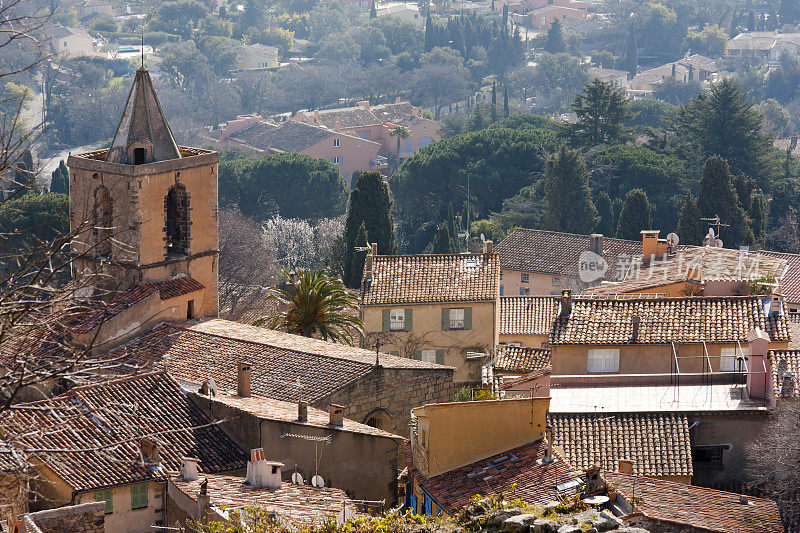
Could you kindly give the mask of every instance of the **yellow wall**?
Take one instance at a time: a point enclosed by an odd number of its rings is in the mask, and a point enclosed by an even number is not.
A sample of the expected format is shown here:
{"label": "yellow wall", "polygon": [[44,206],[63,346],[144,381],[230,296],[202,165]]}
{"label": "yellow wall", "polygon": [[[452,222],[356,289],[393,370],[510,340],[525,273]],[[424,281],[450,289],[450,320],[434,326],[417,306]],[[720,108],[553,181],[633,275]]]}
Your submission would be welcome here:
{"label": "yellow wall", "polygon": [[[454,380],[458,382],[472,382],[480,380],[480,368],[487,360],[466,361],[466,351],[489,353],[498,342],[499,320],[497,313],[498,306],[496,301],[489,302],[475,302],[424,304],[389,306],[362,306],[363,319],[368,336],[367,346],[374,346],[375,338],[381,338],[381,352],[396,352],[400,356],[412,358],[414,350],[429,349],[445,349],[444,364],[456,368]],[[398,331],[382,332],[382,319],[383,309],[412,309],[412,332]],[[442,330],[442,308],[465,308],[472,307],[472,327],[468,330]]]}
{"label": "yellow wall", "polygon": [[[533,296],[541,296],[560,295],[562,289],[569,289],[573,290],[577,288],[570,278],[562,275],[552,274],[545,274],[530,272],[513,270],[501,269],[502,278],[499,284],[503,286],[503,296],[520,296],[519,288],[524,288],[528,289],[528,295]],[[529,282],[525,283],[521,282],[521,276],[525,273],[529,274]]]}
{"label": "yellow wall", "polygon": [[549,335],[507,335],[501,334],[499,337],[499,343],[504,344],[518,343],[522,347],[540,348],[547,347],[549,339]]}
{"label": "yellow wall", "polygon": [[543,438],[550,397],[435,404],[411,410],[417,418],[417,428],[411,434],[415,468],[427,477],[431,477]]}

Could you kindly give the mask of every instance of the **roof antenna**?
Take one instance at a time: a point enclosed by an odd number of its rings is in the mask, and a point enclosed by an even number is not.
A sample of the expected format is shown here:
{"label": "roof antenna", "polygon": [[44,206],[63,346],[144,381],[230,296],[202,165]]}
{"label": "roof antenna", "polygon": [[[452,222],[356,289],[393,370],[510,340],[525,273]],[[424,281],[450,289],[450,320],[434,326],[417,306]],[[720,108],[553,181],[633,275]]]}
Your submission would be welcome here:
{"label": "roof antenna", "polygon": [[144,68],[144,30],[142,26],[141,41],[141,67]]}

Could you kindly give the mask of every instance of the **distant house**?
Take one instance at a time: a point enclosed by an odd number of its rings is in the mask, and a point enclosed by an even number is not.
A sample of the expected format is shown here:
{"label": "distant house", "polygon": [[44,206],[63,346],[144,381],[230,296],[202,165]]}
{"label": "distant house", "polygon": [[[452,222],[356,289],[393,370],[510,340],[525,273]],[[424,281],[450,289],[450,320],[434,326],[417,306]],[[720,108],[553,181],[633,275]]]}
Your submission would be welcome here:
{"label": "distant house", "polygon": [[727,41],[725,53],[727,57],[753,60],[763,62],[776,62],[784,52],[795,56],[800,48],[800,33],[782,33],[776,32],[744,32]]}
{"label": "distant house", "polygon": [[593,67],[588,70],[588,76],[590,80],[597,79],[605,83],[610,83],[622,87],[626,85],[629,72],[620,70]]}
{"label": "distant house", "polygon": [[73,28],[59,25],[48,26],[43,30],[49,41],[54,54],[70,57],[97,54],[98,47],[93,37],[85,30],[81,28]]}
{"label": "distant house", "polygon": [[714,60],[694,53],[674,62],[669,63],[639,73],[628,82],[628,86],[631,91],[648,93],[653,91],[656,85],[668,79],[674,80],[685,83],[690,82],[704,82],[713,80],[714,75],[720,71]]}
{"label": "distant house", "polygon": [[279,52],[278,48],[255,43],[257,44],[246,44],[239,47],[236,51],[236,68],[240,70],[249,70],[271,68],[279,66]]}
{"label": "distant house", "polygon": [[538,29],[549,29],[555,20],[562,21],[568,19],[585,20],[588,16],[585,8],[579,7],[573,7],[573,4],[580,4],[577,2],[569,2],[569,5],[546,5],[542,7],[534,9],[528,13],[528,15],[531,27]]}
{"label": "distant house", "polygon": [[84,0],[78,7],[78,18],[81,20],[87,19],[97,15],[101,15],[114,16],[114,8],[108,0]]}
{"label": "distant house", "polygon": [[420,27],[424,26],[424,20],[420,13],[417,3],[395,2],[392,3],[376,4],[376,11],[377,17],[389,17],[396,18],[404,22],[410,23]]}

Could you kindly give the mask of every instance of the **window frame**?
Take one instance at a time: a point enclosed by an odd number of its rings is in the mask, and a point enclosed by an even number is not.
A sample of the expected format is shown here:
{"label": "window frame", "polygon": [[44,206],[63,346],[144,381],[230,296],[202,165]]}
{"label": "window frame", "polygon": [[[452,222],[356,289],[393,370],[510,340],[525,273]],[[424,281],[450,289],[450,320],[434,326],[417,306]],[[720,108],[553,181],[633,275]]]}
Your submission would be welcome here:
{"label": "window frame", "polygon": [[420,349],[420,360],[424,362],[432,363],[436,364],[436,349]]}
{"label": "window frame", "polygon": [[[405,331],[405,309],[397,308],[392,308],[389,312],[389,331]],[[399,312],[399,315],[394,314]],[[396,319],[399,317],[399,320]]]}
{"label": "window frame", "polygon": [[[613,348],[594,348],[587,351],[587,374],[604,374],[619,373],[619,364],[620,350]],[[613,362],[609,366],[609,361]]]}
{"label": "window frame", "polygon": [[[461,330],[465,329],[465,308],[449,308],[449,330]],[[458,317],[460,313],[460,320]]]}
{"label": "window frame", "polygon": [[[131,484],[131,510],[145,509],[145,508],[149,507],[149,488],[147,483]],[[144,498],[144,501],[142,505],[142,498]],[[143,494],[141,493],[143,488]]]}
{"label": "window frame", "polygon": [[520,280],[521,283],[529,283],[530,281],[530,277],[529,273],[521,273]]}
{"label": "window frame", "polygon": [[334,137],[334,147],[340,147],[340,138],[336,137],[335,139]]}

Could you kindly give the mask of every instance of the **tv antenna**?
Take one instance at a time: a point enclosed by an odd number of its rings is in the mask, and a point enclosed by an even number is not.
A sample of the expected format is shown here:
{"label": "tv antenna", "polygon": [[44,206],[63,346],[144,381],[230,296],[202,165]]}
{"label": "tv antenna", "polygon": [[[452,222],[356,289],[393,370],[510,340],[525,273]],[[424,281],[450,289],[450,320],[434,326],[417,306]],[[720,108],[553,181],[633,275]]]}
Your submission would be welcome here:
{"label": "tv antenna", "polygon": [[142,27],[141,38],[141,67],[144,68],[144,27]]}
{"label": "tv antenna", "polygon": [[718,214],[715,214],[715,216],[710,218],[701,218],[701,220],[705,221],[710,223],[709,226],[716,227],[716,235],[719,236],[721,227],[730,227],[730,224],[722,223],[720,218]]}

